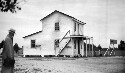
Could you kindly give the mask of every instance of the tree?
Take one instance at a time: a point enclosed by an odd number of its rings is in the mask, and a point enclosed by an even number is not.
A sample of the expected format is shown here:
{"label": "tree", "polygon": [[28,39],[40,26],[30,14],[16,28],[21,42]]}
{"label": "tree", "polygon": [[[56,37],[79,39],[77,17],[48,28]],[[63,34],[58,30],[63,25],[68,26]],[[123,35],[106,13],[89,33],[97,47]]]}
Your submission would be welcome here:
{"label": "tree", "polygon": [[100,56],[102,56],[101,49],[102,51],[102,48],[100,44],[98,46]]}
{"label": "tree", "polygon": [[0,0],[0,11],[4,12],[8,12],[9,11],[13,13],[16,13],[16,10],[21,10],[21,7],[19,7],[19,3],[23,1],[26,1],[24,0],[23,0],[19,2],[16,1],[18,0]]}
{"label": "tree", "polygon": [[20,49],[17,43],[15,43],[14,48],[15,52],[17,53]]}
{"label": "tree", "polygon": [[102,49],[102,48],[100,44],[98,46],[99,51],[100,50]]}
{"label": "tree", "polygon": [[4,44],[4,40],[2,41],[1,41],[0,45],[0,49],[3,48]]}
{"label": "tree", "polygon": [[125,50],[125,42],[121,40],[119,45],[118,46],[119,49],[121,50]]}

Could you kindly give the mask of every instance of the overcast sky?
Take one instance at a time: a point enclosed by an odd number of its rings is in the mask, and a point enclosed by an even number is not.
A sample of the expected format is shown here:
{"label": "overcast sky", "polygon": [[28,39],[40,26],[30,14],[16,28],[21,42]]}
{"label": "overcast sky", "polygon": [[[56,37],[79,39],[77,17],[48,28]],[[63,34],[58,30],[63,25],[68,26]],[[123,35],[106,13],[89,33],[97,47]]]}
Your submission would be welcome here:
{"label": "overcast sky", "polygon": [[64,13],[74,17],[79,20],[84,22],[87,23],[84,27],[85,32],[84,30],[85,36],[95,37],[94,38],[94,44],[97,45],[101,44],[102,47],[108,47],[109,45],[109,41],[110,39],[114,39],[118,40],[118,44],[120,40],[124,40],[125,42],[125,0],[26,0],[26,3],[22,2],[21,5],[22,10],[17,12],[16,14],[13,14],[9,12],[5,13],[0,12],[0,41],[1,41],[5,38],[8,33],[8,31],[11,27],[12,28],[16,29],[16,34],[14,38],[14,43],[18,43],[20,47],[24,45],[22,36],[23,37],[27,35],[31,34],[38,31],[42,30],[42,23],[40,22],[40,18],[41,19],[55,10],[57,10]]}

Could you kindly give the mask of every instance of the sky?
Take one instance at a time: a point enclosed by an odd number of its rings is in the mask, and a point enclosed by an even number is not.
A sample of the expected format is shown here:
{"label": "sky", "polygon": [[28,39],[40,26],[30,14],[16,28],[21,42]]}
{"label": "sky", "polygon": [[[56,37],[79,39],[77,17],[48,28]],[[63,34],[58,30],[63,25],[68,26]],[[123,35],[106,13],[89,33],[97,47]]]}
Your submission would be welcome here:
{"label": "sky", "polygon": [[8,31],[10,28],[14,28],[16,30],[16,34],[14,37],[14,43],[18,43],[19,46],[22,47],[24,43],[23,44],[24,40],[22,37],[26,36],[35,32],[41,31],[42,29],[42,23],[40,22],[40,18],[41,19],[55,10],[57,10],[64,13],[74,17],[79,20],[85,22],[86,24],[84,27],[84,35],[86,36],[93,37],[94,41],[93,41],[96,46],[100,45],[105,48],[105,47],[109,47],[110,43],[110,39],[116,39],[118,44],[115,44],[115,48],[118,45],[120,40],[124,40],[125,42],[125,0],[25,0],[25,2],[20,3],[20,5],[22,9],[15,14],[13,14],[10,12],[0,12],[0,40],[1,42],[5,38],[8,33]]}

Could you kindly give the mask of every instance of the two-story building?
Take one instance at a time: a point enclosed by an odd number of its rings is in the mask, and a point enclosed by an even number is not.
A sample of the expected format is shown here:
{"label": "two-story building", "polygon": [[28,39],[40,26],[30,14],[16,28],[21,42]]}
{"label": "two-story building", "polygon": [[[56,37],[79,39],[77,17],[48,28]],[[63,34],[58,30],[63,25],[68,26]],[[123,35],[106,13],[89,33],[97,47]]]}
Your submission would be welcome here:
{"label": "two-story building", "polygon": [[25,44],[23,48],[23,53],[24,57],[26,55],[39,55],[43,56],[48,55],[53,55],[58,56],[62,55],[67,56],[67,55],[69,56],[73,56],[80,55],[85,56],[84,45],[84,40],[88,40],[87,39],[84,35],[84,27],[85,23],[73,17],[63,13],[56,10],[55,11],[48,15],[39,21],[43,22],[42,23],[42,28],[41,28],[42,30],[38,32],[28,35],[24,37],[22,38],[24,38],[24,42]]}

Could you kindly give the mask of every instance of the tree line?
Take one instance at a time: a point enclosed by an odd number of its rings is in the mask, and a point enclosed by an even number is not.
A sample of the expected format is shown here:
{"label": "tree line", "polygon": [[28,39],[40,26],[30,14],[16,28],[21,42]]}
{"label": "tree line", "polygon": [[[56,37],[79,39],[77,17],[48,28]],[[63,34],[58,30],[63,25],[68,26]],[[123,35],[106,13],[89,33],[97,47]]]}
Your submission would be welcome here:
{"label": "tree line", "polygon": [[122,41],[121,39],[120,44],[118,44],[119,51],[120,50],[125,50],[125,41]]}

